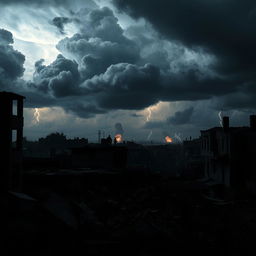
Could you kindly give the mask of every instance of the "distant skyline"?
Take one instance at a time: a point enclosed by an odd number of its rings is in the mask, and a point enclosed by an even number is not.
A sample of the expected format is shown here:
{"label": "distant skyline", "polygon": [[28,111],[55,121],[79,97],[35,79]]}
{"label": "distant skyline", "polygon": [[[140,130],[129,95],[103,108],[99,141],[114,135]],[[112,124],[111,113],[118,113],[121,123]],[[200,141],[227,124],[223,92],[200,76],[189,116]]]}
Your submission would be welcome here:
{"label": "distant skyline", "polygon": [[256,2],[252,0],[217,0],[213,1],[197,0],[157,0],[89,0],[85,1],[79,0],[0,0],[0,90],[12,91],[26,96],[24,114],[25,119],[24,136],[33,140],[53,132],[62,132],[69,137],[85,137],[92,141],[97,141],[98,130],[104,130],[106,135],[114,136],[116,123],[121,123],[124,130],[124,139],[143,141],[151,140],[160,141],[167,135],[173,138],[178,134],[183,139],[190,136],[195,137],[199,136],[200,130],[220,125],[219,119],[220,113],[231,116],[230,124],[235,126],[240,125],[245,126],[249,124],[249,114],[256,114]]}

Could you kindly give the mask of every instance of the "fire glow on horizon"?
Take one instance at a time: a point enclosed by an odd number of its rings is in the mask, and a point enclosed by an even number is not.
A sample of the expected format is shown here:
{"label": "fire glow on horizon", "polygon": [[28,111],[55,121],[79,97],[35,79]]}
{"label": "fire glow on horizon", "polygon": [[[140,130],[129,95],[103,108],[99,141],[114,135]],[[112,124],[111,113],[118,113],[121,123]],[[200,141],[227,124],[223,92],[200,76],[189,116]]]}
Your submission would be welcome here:
{"label": "fire glow on horizon", "polygon": [[168,143],[172,143],[173,141],[171,137],[167,136],[165,138],[165,142]]}
{"label": "fire glow on horizon", "polygon": [[120,134],[116,134],[115,137],[115,139],[117,143],[121,143],[122,141],[122,135]]}

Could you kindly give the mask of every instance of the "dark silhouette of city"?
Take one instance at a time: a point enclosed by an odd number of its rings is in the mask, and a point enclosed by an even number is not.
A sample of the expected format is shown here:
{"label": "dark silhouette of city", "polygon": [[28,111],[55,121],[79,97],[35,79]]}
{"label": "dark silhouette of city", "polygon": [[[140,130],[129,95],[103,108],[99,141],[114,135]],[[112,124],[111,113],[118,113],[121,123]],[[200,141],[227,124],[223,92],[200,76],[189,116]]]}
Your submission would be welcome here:
{"label": "dark silhouette of city", "polygon": [[121,136],[99,138],[98,143],[90,143],[87,138],[68,139],[63,133],[52,133],[35,141],[30,141],[23,137],[23,96],[7,92],[0,92],[0,143],[2,200],[8,198],[8,249],[11,256],[17,249],[23,255],[167,255],[175,253],[201,253],[207,255],[215,255],[219,253],[246,255],[253,251],[256,231],[256,115],[249,116],[250,127],[230,127],[228,116],[223,117],[223,127],[213,127],[202,131],[199,138],[186,140],[181,143],[141,144],[131,141],[123,141]]}

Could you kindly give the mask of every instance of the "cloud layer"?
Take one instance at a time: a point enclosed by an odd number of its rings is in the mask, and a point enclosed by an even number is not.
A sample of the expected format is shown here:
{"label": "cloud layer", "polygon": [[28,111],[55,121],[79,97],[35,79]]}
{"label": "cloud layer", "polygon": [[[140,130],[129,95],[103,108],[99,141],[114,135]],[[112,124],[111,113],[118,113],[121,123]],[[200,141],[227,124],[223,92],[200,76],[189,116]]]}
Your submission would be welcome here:
{"label": "cloud layer", "polygon": [[[72,1],[31,1],[27,0],[19,1],[1,1],[1,4],[10,5],[14,3],[25,4],[31,3],[40,4],[44,9],[46,5],[67,7],[66,16],[57,16],[47,22],[62,39],[57,43],[56,47],[60,54],[51,64],[46,64],[42,58],[35,62],[33,78],[29,81],[23,81],[25,56],[13,48],[13,34],[4,29],[0,29],[0,84],[1,90],[10,90],[23,94],[28,98],[27,107],[59,107],[82,118],[88,118],[118,110],[133,110],[140,111],[160,101],[175,102],[190,102],[161,121],[148,122],[145,127],[149,129],[158,127],[162,125],[179,126],[192,123],[191,116],[197,116],[199,110],[192,105],[203,100],[207,100],[208,107],[212,109],[239,109],[246,111],[256,109],[256,53],[255,49],[256,41],[256,1],[248,0],[242,2],[237,0],[217,1],[205,1],[201,0],[187,1],[161,0],[157,1],[113,0],[115,6],[125,13],[135,18],[143,18],[144,22],[122,28],[113,10],[108,7],[101,8],[91,1],[88,6],[77,11],[72,10]],[[66,36],[66,30],[69,25],[76,27],[76,32],[71,36]],[[131,114],[140,118],[141,114]],[[76,1],[77,6],[81,1]]]}
{"label": "cloud layer", "polygon": [[13,38],[11,33],[10,32],[3,29],[0,29],[0,87],[4,89],[12,86],[11,82],[22,76],[24,71],[23,65],[25,60],[25,56],[21,53],[15,50],[12,46],[13,42]]}
{"label": "cloud layer", "polygon": [[[229,79],[233,87],[233,92],[230,96],[222,98],[223,104],[227,107],[235,108],[240,107],[251,107],[255,108],[255,104],[252,104],[256,96],[255,91],[256,77],[255,73],[256,67],[256,53],[255,49],[256,41],[256,3],[252,0],[241,1],[237,0],[219,1],[208,1],[198,0],[188,1],[184,0],[178,1],[173,0],[167,1],[163,0],[157,1],[114,0],[115,4],[122,10],[137,18],[142,17],[149,21],[154,27],[158,31],[167,38],[172,41],[176,41],[191,49],[196,49],[200,48],[216,57],[216,61],[210,68],[221,78],[218,83],[216,80],[216,86],[221,85],[221,79],[225,79]],[[239,101],[239,94],[241,97]]]}

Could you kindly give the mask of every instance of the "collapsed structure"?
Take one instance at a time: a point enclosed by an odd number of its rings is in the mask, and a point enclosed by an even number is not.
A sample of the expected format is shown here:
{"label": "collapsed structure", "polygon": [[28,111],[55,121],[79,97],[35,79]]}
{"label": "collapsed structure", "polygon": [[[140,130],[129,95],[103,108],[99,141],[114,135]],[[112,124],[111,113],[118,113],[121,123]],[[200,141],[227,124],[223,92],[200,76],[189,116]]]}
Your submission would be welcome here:
{"label": "collapsed structure", "polygon": [[250,115],[250,127],[229,127],[229,117],[223,117],[223,127],[216,127],[206,130],[201,131],[201,153],[204,158],[204,176],[213,184],[223,184],[227,187],[232,187],[239,191],[246,189],[248,189],[256,195],[255,187],[256,181],[256,162],[255,158],[256,154],[256,115]]}

